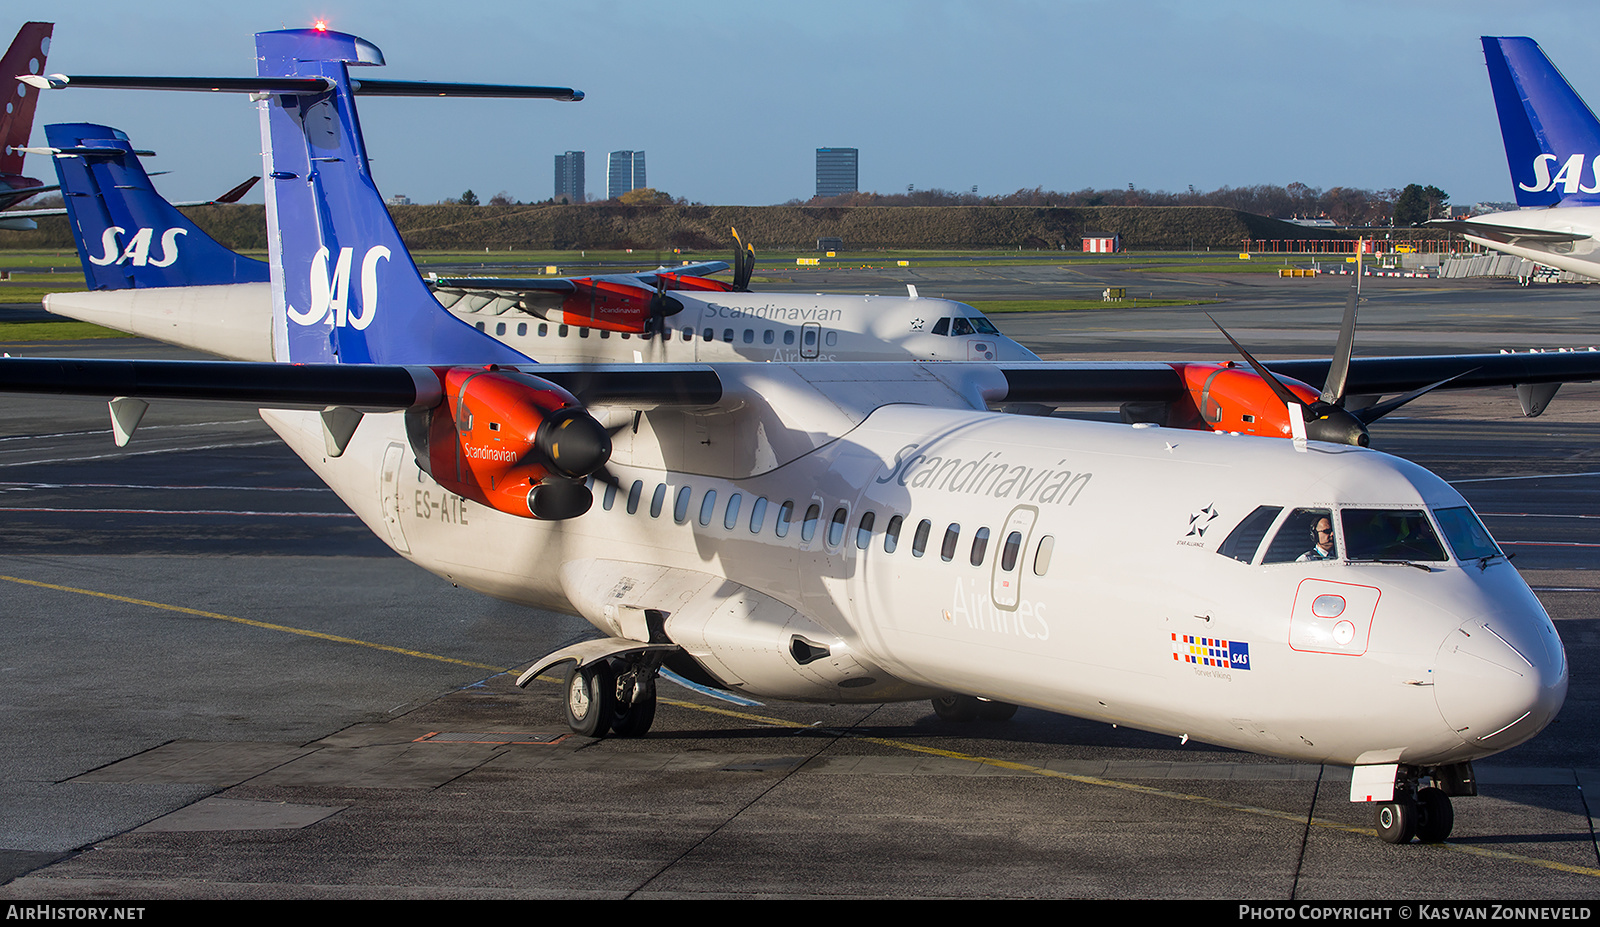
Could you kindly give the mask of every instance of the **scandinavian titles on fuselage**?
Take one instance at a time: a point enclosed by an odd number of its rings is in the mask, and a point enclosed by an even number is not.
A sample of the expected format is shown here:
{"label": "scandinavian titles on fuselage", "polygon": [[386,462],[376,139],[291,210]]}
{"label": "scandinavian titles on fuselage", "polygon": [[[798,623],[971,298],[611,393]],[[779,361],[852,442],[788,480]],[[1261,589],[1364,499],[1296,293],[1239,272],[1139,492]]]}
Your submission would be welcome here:
{"label": "scandinavian titles on fuselage", "polygon": [[747,319],[798,322],[837,322],[843,319],[842,309],[830,309],[815,307],[809,308],[769,305],[754,307],[734,307],[724,306],[714,303],[708,303],[703,312],[704,318]]}
{"label": "scandinavian titles on fuselage", "polygon": [[1022,637],[1032,640],[1045,641],[1050,638],[1050,629],[1044,615],[1047,603],[1036,603],[1026,599],[1019,600],[1016,609],[1004,609],[996,607],[984,584],[978,581],[957,578],[951,606],[946,620],[961,621],[970,629]]}
{"label": "scandinavian titles on fuselage", "polygon": [[935,489],[952,493],[989,496],[998,499],[1072,505],[1092,478],[1092,473],[1061,469],[1067,462],[1064,457],[1051,467],[1039,467],[1005,462],[1001,451],[991,451],[976,459],[917,454],[918,444],[908,444],[898,451],[888,473],[874,480],[880,485],[894,482],[903,487]]}

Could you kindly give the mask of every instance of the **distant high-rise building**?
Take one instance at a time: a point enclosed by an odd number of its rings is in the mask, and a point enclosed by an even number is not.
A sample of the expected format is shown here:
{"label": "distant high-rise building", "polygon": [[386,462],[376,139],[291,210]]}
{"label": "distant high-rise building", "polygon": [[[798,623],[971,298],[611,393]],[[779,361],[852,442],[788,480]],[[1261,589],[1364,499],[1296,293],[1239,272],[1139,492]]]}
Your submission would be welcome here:
{"label": "distant high-rise building", "polygon": [[564,198],[570,203],[583,203],[585,199],[585,151],[568,151],[555,157],[554,182],[554,199],[559,200]]}
{"label": "distant high-rise building", "polygon": [[816,152],[816,197],[829,197],[858,192],[858,148],[818,148]]}
{"label": "distant high-rise building", "polygon": [[644,151],[622,150],[610,152],[608,156],[607,175],[607,199],[615,199],[632,190],[647,187]]}

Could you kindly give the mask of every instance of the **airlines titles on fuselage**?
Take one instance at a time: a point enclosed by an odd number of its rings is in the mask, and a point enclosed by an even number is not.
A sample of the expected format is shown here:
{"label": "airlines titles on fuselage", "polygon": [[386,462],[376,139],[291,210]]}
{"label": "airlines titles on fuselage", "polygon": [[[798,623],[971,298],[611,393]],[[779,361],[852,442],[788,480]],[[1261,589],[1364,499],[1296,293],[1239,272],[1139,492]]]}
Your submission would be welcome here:
{"label": "airlines titles on fuselage", "polygon": [[843,312],[839,309],[787,307],[769,304],[764,306],[743,308],[723,306],[715,303],[707,303],[703,313],[703,318],[744,319],[751,319],[794,322],[837,322],[842,320]]}
{"label": "airlines titles on fuselage", "polygon": [[[888,473],[874,480],[879,484],[897,483],[903,487],[936,489],[952,493],[989,496],[998,499],[1012,499],[1025,502],[1073,504],[1092,478],[1092,473],[1008,463],[1000,451],[991,451],[976,459],[915,454],[920,445],[908,444],[898,451]],[[1067,461],[1063,458],[1052,467],[1062,467]]]}

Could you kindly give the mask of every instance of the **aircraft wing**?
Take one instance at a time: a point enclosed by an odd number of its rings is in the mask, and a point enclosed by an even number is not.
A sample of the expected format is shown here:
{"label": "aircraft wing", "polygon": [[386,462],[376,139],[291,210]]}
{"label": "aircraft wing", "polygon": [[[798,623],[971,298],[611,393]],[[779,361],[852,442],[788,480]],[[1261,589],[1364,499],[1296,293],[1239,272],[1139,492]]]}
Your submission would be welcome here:
{"label": "aircraft wing", "polygon": [[[1440,389],[1468,389],[1529,384],[1600,381],[1600,351],[1590,350],[1581,351],[1359,358],[1352,359],[1345,393],[1370,395],[1405,392],[1454,377]],[[1313,385],[1325,382],[1331,364],[1328,359],[1266,362],[1266,366],[1275,372]]]}
{"label": "aircraft wing", "polygon": [[1427,225],[1459,233],[1502,243],[1513,244],[1521,242],[1564,243],[1592,239],[1592,234],[1512,226],[1495,223],[1478,222],[1468,219],[1464,220],[1430,220]]}

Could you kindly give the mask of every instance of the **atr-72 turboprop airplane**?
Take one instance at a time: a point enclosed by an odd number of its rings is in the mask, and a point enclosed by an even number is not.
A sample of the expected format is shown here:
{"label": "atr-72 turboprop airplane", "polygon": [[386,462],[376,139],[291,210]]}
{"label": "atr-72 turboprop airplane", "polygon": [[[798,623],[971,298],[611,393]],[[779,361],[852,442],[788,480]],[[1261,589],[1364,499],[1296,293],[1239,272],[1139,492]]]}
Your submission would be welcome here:
{"label": "atr-72 turboprop airplane", "polygon": [[1532,39],[1525,37],[1484,37],[1482,43],[1519,210],[1487,214],[1463,220],[1433,220],[1428,224],[1458,231],[1470,241],[1539,263],[1591,277],[1600,277],[1600,174],[1600,121]]}
{"label": "atr-72 turboprop airplane", "polygon": [[[754,252],[741,246],[732,284],[701,276],[728,269],[727,263],[713,262],[637,274],[515,280],[467,278],[431,281],[436,297],[459,316],[525,354],[550,362],[716,362],[725,361],[1038,360],[1037,356],[998,331],[983,314],[969,305],[945,299],[747,292]],[[266,264],[228,251],[158,194],[124,132],[91,124],[53,124],[45,127],[50,148],[33,150],[53,156],[90,293],[54,294],[45,303],[51,312],[239,360],[272,360],[272,301]]]}
{"label": "atr-72 turboprop airplane", "polygon": [[[252,403],[298,455],[395,551],[453,582],[511,601],[583,615],[601,636],[538,660],[521,679],[566,663],[566,719],[578,733],[643,735],[655,718],[655,675],[662,665],[714,686],[764,696],[843,703],[929,698],[952,719],[1027,705],[1282,757],[1354,766],[1352,801],[1372,802],[1385,840],[1444,840],[1454,819],[1449,796],[1475,794],[1472,761],[1532,738],[1559,710],[1568,684],[1565,652],[1548,616],[1460,494],[1420,466],[1361,447],[993,413],[986,404],[1169,389],[1178,378],[1169,364],[1078,366],[975,363],[541,366],[442,310],[414,268],[371,180],[353,97],[412,85],[349,78],[348,66],[383,64],[379,49],[358,37],[314,29],[258,33],[256,79],[125,79],[122,85],[223,87],[258,95],[268,183],[276,364],[0,359],[0,390],[154,399],[219,398]],[[495,94],[578,99],[568,88],[514,88]],[[483,92],[483,87],[435,85],[428,95]]]}

